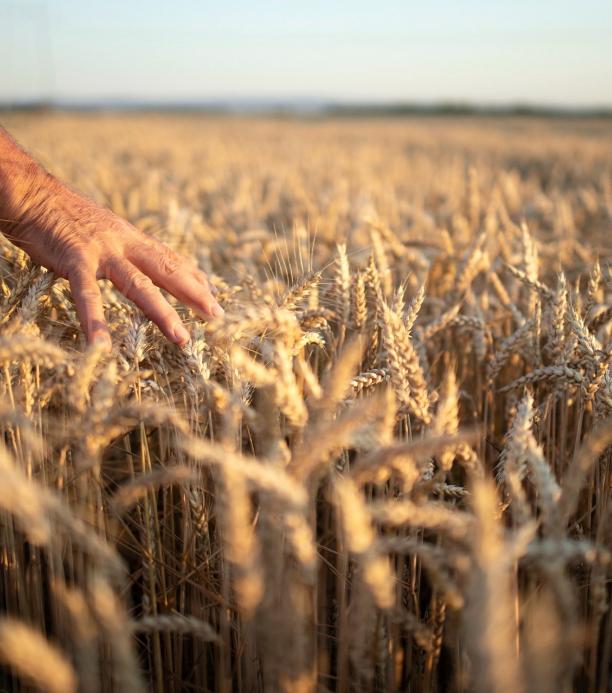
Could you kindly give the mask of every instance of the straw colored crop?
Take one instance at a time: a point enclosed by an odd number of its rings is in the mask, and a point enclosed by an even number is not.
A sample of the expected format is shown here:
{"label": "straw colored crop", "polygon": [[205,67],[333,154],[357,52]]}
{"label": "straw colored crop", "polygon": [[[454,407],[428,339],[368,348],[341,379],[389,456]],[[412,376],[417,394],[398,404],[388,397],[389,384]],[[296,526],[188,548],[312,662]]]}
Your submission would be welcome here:
{"label": "straw colored crop", "polygon": [[612,449],[612,134],[609,122],[465,120],[307,121],[141,116],[12,115],[4,123],[57,174],[196,261],[216,286],[226,316],[207,325],[177,304],[193,338],[183,349],[171,344],[126,300],[105,283],[102,294],[114,344],[113,354],[85,347],[68,287],[0,238],[0,689],[66,691],[305,691],[605,691],[612,662],[610,461]]}

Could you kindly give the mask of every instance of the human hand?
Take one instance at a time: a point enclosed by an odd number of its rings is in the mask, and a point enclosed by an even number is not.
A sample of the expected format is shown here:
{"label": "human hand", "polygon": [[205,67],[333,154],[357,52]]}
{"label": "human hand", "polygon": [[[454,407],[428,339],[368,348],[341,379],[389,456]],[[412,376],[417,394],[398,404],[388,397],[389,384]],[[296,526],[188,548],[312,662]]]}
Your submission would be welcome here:
{"label": "human hand", "polygon": [[159,289],[165,289],[202,318],[219,317],[224,311],[215,299],[206,275],[190,262],[110,211],[81,196],[47,174],[45,185],[26,192],[20,203],[16,218],[7,235],[36,262],[69,281],[77,313],[88,342],[101,341],[110,346],[110,334],[105,319],[98,279],[109,278],[120,292],[139,307],[160,329],[169,340],[178,344],[186,343],[190,336],[176,311],[164,297]]}

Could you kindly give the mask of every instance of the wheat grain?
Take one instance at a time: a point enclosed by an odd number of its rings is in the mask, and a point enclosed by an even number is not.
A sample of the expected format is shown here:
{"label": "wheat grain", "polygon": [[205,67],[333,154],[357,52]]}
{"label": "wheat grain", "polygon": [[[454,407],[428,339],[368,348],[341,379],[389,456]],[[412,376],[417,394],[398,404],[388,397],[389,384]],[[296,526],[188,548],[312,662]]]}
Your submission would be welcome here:
{"label": "wheat grain", "polygon": [[18,620],[3,617],[0,621],[0,658],[20,675],[43,690],[49,693],[70,693],[77,690],[77,678],[69,662],[63,654],[46,640],[42,635]]}
{"label": "wheat grain", "polygon": [[267,690],[597,690],[607,683],[612,639],[605,586],[610,572],[609,424],[612,407],[608,212],[611,207],[609,126],[603,122],[531,123],[395,120],[208,119],[163,115],[5,115],[25,142],[44,154],[55,171],[205,269],[226,311],[222,318],[206,322],[168,296],[192,335],[187,346],[173,346],[107,281],[100,288],[115,349],[111,354],[85,347],[68,282],[34,266],[0,234],[0,434],[0,544],[3,623],[27,624],[40,652],[53,651],[47,676],[13,646],[13,670],[4,674],[11,691],[73,677],[55,690],[228,690],[261,692]]}

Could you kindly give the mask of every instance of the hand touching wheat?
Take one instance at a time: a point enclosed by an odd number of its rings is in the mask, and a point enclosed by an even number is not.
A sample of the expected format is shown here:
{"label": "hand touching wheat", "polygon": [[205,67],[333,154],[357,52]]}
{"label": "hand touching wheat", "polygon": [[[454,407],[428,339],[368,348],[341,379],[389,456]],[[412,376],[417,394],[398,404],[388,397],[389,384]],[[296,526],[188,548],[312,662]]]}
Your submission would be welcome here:
{"label": "hand touching wheat", "polygon": [[47,172],[27,154],[0,127],[0,230],[36,262],[69,281],[79,319],[89,342],[101,341],[110,346],[110,334],[105,319],[98,279],[110,279],[120,292],[136,304],[157,325],[168,339],[180,345],[189,341],[189,334],[176,311],[164,297],[159,289],[165,289],[203,318],[217,317],[223,314],[205,274],[187,260],[117,216],[67,187]]}

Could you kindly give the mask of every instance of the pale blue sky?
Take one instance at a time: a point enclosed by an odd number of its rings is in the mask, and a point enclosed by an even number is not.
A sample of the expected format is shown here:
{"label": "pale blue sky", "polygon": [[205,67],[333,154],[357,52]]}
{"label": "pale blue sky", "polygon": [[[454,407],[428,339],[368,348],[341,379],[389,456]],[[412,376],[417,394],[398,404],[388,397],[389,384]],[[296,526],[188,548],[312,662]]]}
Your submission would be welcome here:
{"label": "pale blue sky", "polygon": [[245,98],[426,101],[461,100],[485,103],[527,102],[569,106],[612,105],[612,0],[484,0],[352,1],[193,0],[0,0],[0,101],[45,97],[94,101],[106,98],[164,100]]}

